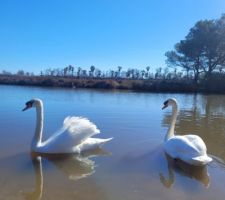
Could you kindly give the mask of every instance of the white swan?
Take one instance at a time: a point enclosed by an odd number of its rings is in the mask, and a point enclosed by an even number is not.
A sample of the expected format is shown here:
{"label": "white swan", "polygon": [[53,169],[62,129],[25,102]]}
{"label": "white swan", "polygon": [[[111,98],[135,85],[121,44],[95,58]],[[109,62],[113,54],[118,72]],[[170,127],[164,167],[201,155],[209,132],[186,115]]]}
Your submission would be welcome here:
{"label": "white swan", "polygon": [[100,133],[95,124],[94,124],[85,118],[79,117],[66,117],[64,121],[61,129],[54,134],[48,139],[42,143],[43,119],[43,102],[39,99],[32,99],[26,103],[26,107],[22,110],[24,111],[35,106],[37,115],[36,120],[36,125],[35,134],[32,141],[31,146],[31,151],[39,153],[79,153],[83,151],[96,148],[111,140],[113,138],[104,139],[96,138],[92,138],[92,136]]}
{"label": "white swan", "polygon": [[162,109],[163,109],[169,106],[172,106],[172,120],[169,128],[167,133],[165,137],[164,146],[166,153],[170,156],[175,159],[179,159],[183,161],[192,165],[202,166],[212,161],[212,157],[211,159],[207,154],[207,151],[206,146],[204,142],[199,136],[195,135],[185,135],[181,136],[178,135],[174,135],[175,124],[176,122],[178,111],[178,105],[176,99],[171,98],[164,102],[164,105]]}

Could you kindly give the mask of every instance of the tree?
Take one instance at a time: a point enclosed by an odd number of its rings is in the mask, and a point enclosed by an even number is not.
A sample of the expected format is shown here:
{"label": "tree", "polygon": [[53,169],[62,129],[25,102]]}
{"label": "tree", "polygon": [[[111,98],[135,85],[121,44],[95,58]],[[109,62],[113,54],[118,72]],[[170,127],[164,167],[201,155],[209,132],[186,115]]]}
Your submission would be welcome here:
{"label": "tree", "polygon": [[44,73],[46,76],[50,76],[51,73],[51,69],[49,68],[47,69],[46,69]]}
{"label": "tree", "polygon": [[80,77],[82,68],[80,67],[78,67],[77,72],[77,77]]}
{"label": "tree", "polygon": [[131,72],[131,70],[129,68],[126,73],[126,77],[129,78],[130,78]]}
{"label": "tree", "polygon": [[209,80],[213,72],[214,71],[225,67],[225,36],[224,38],[225,32],[225,13],[220,19],[216,20],[202,20],[197,22],[193,28],[191,28],[188,34],[185,38],[175,45],[175,50],[166,52],[168,66],[179,67],[184,68],[187,72],[192,71],[194,74],[194,82],[196,83],[198,82],[200,73],[204,73],[204,79]]}
{"label": "tree", "polygon": [[135,75],[135,70],[134,69],[130,69],[132,70],[130,71],[132,79],[134,79]]}
{"label": "tree", "polygon": [[55,71],[55,75],[58,76],[62,76],[63,73],[61,69],[60,68],[56,68]]}
{"label": "tree", "polygon": [[62,70],[64,70],[64,76],[67,76],[67,71],[68,73],[69,69],[70,68],[66,67]]}
{"label": "tree", "polygon": [[116,71],[112,70],[110,72],[110,77],[113,78],[115,77],[115,72]]}
{"label": "tree", "polygon": [[1,74],[6,75],[12,75],[12,73],[8,71],[4,70],[3,69]]}
{"label": "tree", "polygon": [[95,70],[96,75],[99,79],[100,78],[102,73],[100,69],[96,69],[98,70]]}
{"label": "tree", "polygon": [[17,75],[24,76],[22,75],[26,75],[25,74],[24,70],[18,70]]}
{"label": "tree", "polygon": [[169,74],[169,70],[168,67],[166,67],[164,68],[163,77],[166,78],[171,78],[167,75]]}
{"label": "tree", "polygon": [[121,74],[122,66],[118,66],[118,75],[120,78]]}
{"label": "tree", "polygon": [[69,65],[67,68],[67,69],[69,72],[71,76],[73,76],[74,68],[72,65]]}
{"label": "tree", "polygon": [[145,73],[146,75],[145,70],[141,70],[141,75],[143,80],[145,75]]}
{"label": "tree", "polygon": [[87,70],[82,70],[82,77],[87,77]]}
{"label": "tree", "polygon": [[149,74],[150,66],[147,66],[146,68],[147,72],[147,76],[149,79]]}
{"label": "tree", "polygon": [[93,77],[95,69],[95,66],[92,65],[90,68],[90,76]]}
{"label": "tree", "polygon": [[160,67],[156,69],[155,78],[156,79],[161,77],[162,68]]}

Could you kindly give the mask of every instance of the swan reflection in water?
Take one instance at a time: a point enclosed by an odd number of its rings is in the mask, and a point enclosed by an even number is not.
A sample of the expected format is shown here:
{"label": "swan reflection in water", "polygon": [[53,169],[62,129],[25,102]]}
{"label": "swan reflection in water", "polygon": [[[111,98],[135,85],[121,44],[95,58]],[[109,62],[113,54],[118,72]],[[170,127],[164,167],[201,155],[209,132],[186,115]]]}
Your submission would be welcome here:
{"label": "swan reflection in water", "polygon": [[210,183],[210,180],[209,175],[207,170],[207,166],[197,166],[191,165],[186,163],[181,160],[177,159],[173,159],[168,155],[165,152],[166,161],[167,159],[168,173],[168,178],[164,178],[166,177],[161,173],[159,173],[161,183],[166,187],[169,188],[172,186],[175,181],[175,173],[179,173],[180,175],[189,177],[198,181],[208,188]]}
{"label": "swan reflection in water", "polygon": [[102,155],[109,155],[111,154],[107,152],[102,149],[98,148],[96,148],[96,149],[83,152],[84,153],[77,155],[71,154],[58,154],[54,155],[40,154],[32,153],[31,156],[35,174],[35,186],[34,191],[30,192],[23,193],[25,199],[30,200],[39,200],[42,198],[43,188],[43,178],[42,159],[46,159],[52,163],[53,163],[55,167],[67,175],[70,180],[78,180],[86,177],[92,175],[95,171],[95,162],[89,158]]}

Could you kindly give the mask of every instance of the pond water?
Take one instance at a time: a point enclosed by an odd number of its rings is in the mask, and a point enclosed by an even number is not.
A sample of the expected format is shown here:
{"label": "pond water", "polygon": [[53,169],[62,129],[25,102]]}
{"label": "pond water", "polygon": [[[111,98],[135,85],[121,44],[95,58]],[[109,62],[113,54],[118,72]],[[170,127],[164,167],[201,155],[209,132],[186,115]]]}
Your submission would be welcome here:
{"label": "pond water", "polygon": [[[72,89],[61,89],[30,87],[0,86],[1,101],[0,106],[0,131],[1,135],[0,146],[0,199],[14,200],[23,199],[49,199],[60,200],[64,199],[121,200],[144,200],[149,199],[172,200],[176,199],[183,200],[197,199],[201,200],[224,199],[225,193],[224,185],[225,177],[225,95],[181,94],[141,93],[122,91],[88,90]],[[30,145],[34,132],[36,115],[34,109],[25,112],[21,112],[25,102],[35,97],[42,99],[44,103],[44,140],[61,127],[65,116],[85,116],[95,123],[102,132],[97,137],[106,138],[113,137],[115,138],[100,149],[87,152],[81,155],[45,157],[36,157],[30,153]],[[162,148],[163,140],[170,122],[171,110],[161,110],[163,102],[170,97],[178,99],[180,110],[176,126],[176,132],[180,134],[194,133],[202,137],[207,146],[209,155],[213,157],[213,162],[202,168],[192,168],[182,164],[172,162],[165,154]]]}

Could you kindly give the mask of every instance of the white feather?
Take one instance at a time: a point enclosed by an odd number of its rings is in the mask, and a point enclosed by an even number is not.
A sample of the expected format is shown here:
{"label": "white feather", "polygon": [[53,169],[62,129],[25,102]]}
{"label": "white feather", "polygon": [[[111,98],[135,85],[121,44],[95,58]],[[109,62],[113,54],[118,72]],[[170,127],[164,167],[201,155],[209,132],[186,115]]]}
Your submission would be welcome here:
{"label": "white feather", "polygon": [[78,147],[80,150],[81,151],[85,151],[89,150],[93,148],[97,148],[102,146],[103,145],[107,142],[113,139],[113,138],[102,139],[100,138],[87,138],[84,142],[79,145]]}
{"label": "white feather", "polygon": [[[39,151],[45,152],[58,153],[64,152],[65,153],[80,152],[80,148],[78,146],[82,144],[83,142],[87,143],[87,139],[95,135],[100,133],[99,129],[97,129],[96,125],[89,121],[88,119],[80,117],[70,117],[70,116],[66,118],[65,119],[63,123],[63,127],[49,138],[49,139],[42,143],[39,147]],[[89,144],[90,148],[93,147],[94,149],[94,145]]]}
{"label": "white feather", "polygon": [[201,138],[199,136],[195,135],[185,135],[183,136],[175,136],[170,139],[164,144],[164,148],[167,153],[168,154],[173,158],[181,159],[182,160],[190,164],[197,165],[204,165],[213,160],[206,154],[207,150],[205,144]]}

